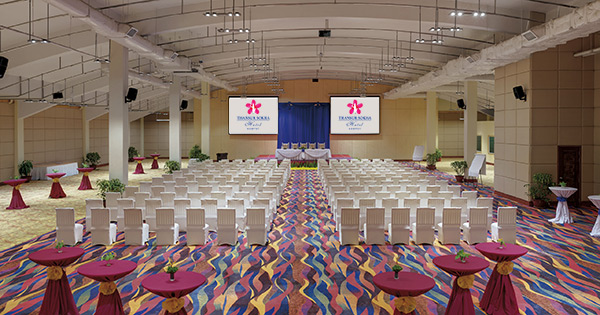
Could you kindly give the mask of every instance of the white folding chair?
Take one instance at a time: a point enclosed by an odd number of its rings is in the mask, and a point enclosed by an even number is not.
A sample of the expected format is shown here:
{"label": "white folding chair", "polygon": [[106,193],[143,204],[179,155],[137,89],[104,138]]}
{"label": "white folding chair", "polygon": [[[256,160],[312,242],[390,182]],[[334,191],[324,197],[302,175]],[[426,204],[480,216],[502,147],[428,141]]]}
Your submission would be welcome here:
{"label": "white folding chair", "polygon": [[471,244],[482,243],[487,242],[487,212],[489,210],[485,207],[472,207],[468,209],[469,213],[469,221],[462,224],[463,230],[463,238],[467,243]]}
{"label": "white folding chair", "polygon": [[213,191],[211,195],[211,198],[217,199],[218,203],[218,207],[223,207],[223,208],[227,206],[227,197],[226,192],[222,191]]}
{"label": "white folding chair", "polygon": [[139,192],[146,192],[151,194],[151,190],[152,182],[148,181],[143,181],[139,182]]}
{"label": "white folding chair", "polygon": [[400,207],[399,206],[399,200],[396,198],[383,198],[381,204],[382,206],[385,210],[385,218],[386,226],[391,222],[391,218],[392,214],[391,213],[391,209]]}
{"label": "white folding chair", "polygon": [[124,209],[129,208],[134,208],[134,203],[135,203],[134,199],[126,198],[119,198],[121,199],[117,199],[117,226],[119,230],[123,230],[124,228]]}
{"label": "white folding chair", "polygon": [[108,246],[113,244],[112,243],[116,241],[116,224],[110,222],[110,213],[109,209],[103,208],[92,208],[91,211],[90,226],[89,224],[88,229],[91,233],[91,245],[104,245]]}
{"label": "white folding chair", "polygon": [[412,229],[413,241],[417,244],[421,244],[425,243],[429,244],[433,244],[435,239],[434,233],[435,213],[435,209],[431,208],[426,208],[418,207],[416,213],[417,213],[416,222],[412,224]]}
{"label": "white folding chair", "polygon": [[359,245],[359,235],[360,213],[360,208],[341,208],[341,219],[339,225],[339,233],[340,241],[341,245]]}
{"label": "white folding chair", "polygon": [[466,222],[468,219],[468,213],[467,198],[459,197],[453,197],[450,202],[450,206],[454,208],[455,207],[461,208],[461,224]]}
{"label": "white folding chair", "polygon": [[151,194],[152,198],[161,198],[160,195],[163,192],[165,192],[165,186],[152,186],[151,189]]}
{"label": "white folding chair", "polygon": [[492,240],[495,241],[502,239],[507,243],[516,243],[516,215],[517,207],[498,207],[497,212],[497,222],[492,223],[491,230]]}
{"label": "white folding chair", "polygon": [[186,220],[187,230],[186,235],[187,245],[204,245],[208,240],[208,224],[205,223],[205,212],[203,208],[186,208]]}
{"label": "white folding chair", "polygon": [[210,230],[216,231],[217,227],[217,200],[213,198],[203,198],[201,201],[201,207],[205,209],[205,220],[208,225]]}
{"label": "white folding chair", "polygon": [[437,224],[438,230],[438,239],[440,243],[445,244],[459,244],[461,237],[461,208],[454,208],[448,207],[450,208],[443,208],[442,222]]}
{"label": "white folding chair", "polygon": [[91,209],[96,208],[104,208],[104,204],[102,199],[86,199],[86,225],[88,228],[91,224],[91,217],[92,217],[91,213]]}
{"label": "white folding chair", "polygon": [[460,197],[461,193],[461,186],[459,185],[448,185],[447,187],[447,191],[449,191],[453,192],[453,197]]}
{"label": "white folding chair", "polygon": [[476,201],[478,196],[478,192],[476,191],[462,191],[461,197],[467,198],[467,206],[468,208],[477,206],[476,205]]}
{"label": "white folding chair", "polygon": [[81,224],[75,223],[75,216],[73,208],[56,208],[56,241],[62,241],[66,245],[74,245],[82,241],[83,233],[83,225]]}
{"label": "white folding chair", "polygon": [[160,198],[162,202],[162,206],[165,207],[174,207],[174,200],[176,195],[175,192],[161,192],[160,194]]}
{"label": "white folding chair", "polygon": [[493,198],[479,197],[481,198],[477,198],[476,205],[476,207],[485,207],[487,210],[487,219],[488,221],[487,230],[491,230],[491,224],[493,220]]}
{"label": "white folding chair", "polygon": [[176,182],[174,181],[167,181],[165,180],[163,184],[165,188],[165,192],[173,192],[174,194],[175,190]]}
{"label": "white folding chair", "polygon": [[145,200],[151,198],[151,194],[148,192],[136,192],[134,193],[134,197],[135,203],[134,201],[135,208],[139,208],[143,210],[143,217],[145,220],[145,212],[146,214],[145,207]]}
{"label": "white folding chair", "polygon": [[163,186],[164,180],[162,177],[153,177],[151,181],[151,186]]}
{"label": "white folding chair", "polygon": [[185,186],[175,186],[175,198],[187,198],[188,192],[188,187],[187,185]]}
{"label": "white folding chair", "polygon": [[389,241],[392,245],[401,243],[404,244],[409,244],[410,240],[409,234],[410,230],[410,209],[405,207],[401,208],[392,208],[391,213],[391,222],[388,227],[389,235]]}
{"label": "white folding chair", "polygon": [[366,221],[366,209],[369,208],[375,208],[376,206],[376,202],[375,198],[362,198],[358,200],[358,206],[360,210],[360,223],[359,228],[362,230]]}
{"label": "white folding chair", "polygon": [[267,224],[265,220],[265,208],[249,208],[245,210],[247,214],[246,221],[246,228],[245,226],[247,241],[248,245],[265,245],[267,242]]}
{"label": "white folding chair", "polygon": [[191,203],[190,199],[184,198],[176,198],[174,201],[174,212],[175,222],[179,224],[179,231],[187,231],[186,208],[191,207]]}
{"label": "white folding chair", "polygon": [[121,198],[121,193],[117,192],[106,192],[105,195],[105,200],[106,206],[110,211],[110,220],[113,221],[117,221],[117,207],[118,209],[117,199]]}
{"label": "white folding chair", "polygon": [[383,207],[382,202],[383,199],[386,198],[390,198],[390,192],[386,191],[378,191],[376,192],[375,192],[376,206],[379,207]]}
{"label": "white folding chair", "polygon": [[133,195],[137,192],[139,192],[139,187],[137,186],[126,186],[125,189],[123,196],[123,198],[132,198],[136,197]]}
{"label": "white folding chair", "polygon": [[179,237],[179,225],[175,222],[174,213],[174,208],[169,208],[165,207],[156,209],[156,245],[176,245]]}
{"label": "white folding chair", "polygon": [[146,218],[146,223],[148,223],[150,232],[151,231],[156,231],[156,209],[162,207],[162,202],[160,199],[154,198],[150,198],[152,199],[146,199],[145,202]]}
{"label": "white folding chair", "polygon": [[420,206],[420,199],[414,198],[408,198],[404,199],[404,207],[409,208],[410,210],[410,219],[411,225],[416,222],[417,212],[417,208],[421,207]]}
{"label": "white folding chair", "polygon": [[446,207],[450,207],[451,205],[451,200],[454,196],[454,193],[450,191],[441,191],[439,192],[438,193],[438,198],[443,198],[444,200],[444,206]]}
{"label": "white folding chair", "polygon": [[434,208],[435,210],[435,223],[436,225],[442,222],[443,213],[444,205],[444,199],[442,198],[429,198],[427,201],[427,207]]}
{"label": "white folding chair", "polygon": [[149,225],[143,222],[142,213],[142,209],[130,208],[124,208],[124,235],[125,239],[124,241],[125,245],[144,245],[148,241],[149,235]]}
{"label": "white folding chair", "polygon": [[235,245],[238,240],[238,227],[236,223],[236,218],[235,209],[227,208],[218,208],[217,211],[217,235],[218,245]]}
{"label": "white folding chair", "polygon": [[364,225],[365,244],[385,244],[385,208],[366,208],[366,221]]}

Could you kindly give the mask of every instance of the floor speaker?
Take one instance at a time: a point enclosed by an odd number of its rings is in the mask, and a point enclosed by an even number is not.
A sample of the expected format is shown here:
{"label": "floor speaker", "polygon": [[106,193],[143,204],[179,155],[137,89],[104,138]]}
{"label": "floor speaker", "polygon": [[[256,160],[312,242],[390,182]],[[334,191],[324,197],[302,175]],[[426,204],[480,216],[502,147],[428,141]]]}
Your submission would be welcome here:
{"label": "floor speaker", "polygon": [[0,79],[3,78],[7,69],[8,63],[8,59],[4,57],[0,56]]}

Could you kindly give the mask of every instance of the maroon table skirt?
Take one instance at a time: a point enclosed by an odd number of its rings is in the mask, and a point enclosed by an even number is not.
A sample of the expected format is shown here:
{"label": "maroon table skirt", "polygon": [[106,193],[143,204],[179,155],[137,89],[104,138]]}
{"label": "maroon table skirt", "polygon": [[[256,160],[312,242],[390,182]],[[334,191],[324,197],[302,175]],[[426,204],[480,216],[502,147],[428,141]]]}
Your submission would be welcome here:
{"label": "maroon table skirt", "polygon": [[146,158],[142,157],[135,157],[133,158],[137,163],[137,165],[135,170],[133,174],[145,174],[144,171],[142,164],[142,161]]}
{"label": "maroon table skirt", "polygon": [[66,195],[60,183],[59,179],[67,174],[65,173],[53,173],[51,174],[47,174],[46,176],[52,179],[53,182],[51,187],[50,198],[62,198],[66,197]]}
{"label": "maroon table skirt", "polygon": [[62,272],[62,277],[57,280],[48,279],[43,301],[39,315],[53,315],[57,314],[72,315],[79,314],[77,307],[74,300],[66,274],[62,268],[71,264],[84,254],[84,250],[78,247],[66,247],[61,249],[62,252],[54,248],[37,251],[29,254],[29,259],[39,264],[53,268],[58,267]]}
{"label": "maroon table skirt", "polygon": [[152,161],[151,169],[157,169],[159,168],[158,161],[158,156],[159,158],[160,154],[152,154],[150,155],[153,159],[153,163]]}
{"label": "maroon table skirt", "polygon": [[77,168],[78,171],[83,173],[82,179],[79,187],[78,190],[89,190],[93,189],[88,175],[90,172],[94,170],[94,168]]}
{"label": "maroon table skirt", "polygon": [[[142,286],[149,291],[157,295],[164,297],[168,299],[173,298],[180,298],[192,292],[206,282],[206,278],[200,273],[183,271],[176,272],[174,281],[169,280],[170,275],[164,272],[149,276],[142,280]],[[182,315],[187,314],[183,306],[177,313],[164,312],[167,314],[173,314]]]}
{"label": "maroon table skirt", "polygon": [[488,267],[489,263],[484,259],[477,257],[471,256],[466,259],[466,263],[463,263],[455,259],[455,255],[445,255],[436,257],[433,259],[433,263],[441,269],[456,277],[453,281],[452,290],[448,303],[445,314],[448,315],[462,314],[467,315],[474,315],[475,311],[470,291],[470,288],[462,289],[457,282],[459,277],[470,275],[478,272]]}
{"label": "maroon table skirt", "polygon": [[10,180],[4,181],[4,183],[13,187],[11,201],[9,205],[6,209],[11,210],[28,208],[29,206],[25,204],[25,203],[20,192],[20,188],[21,184],[25,183],[27,179],[12,179],[14,180]]}
{"label": "maroon table skirt", "polygon": [[[435,282],[432,277],[412,272],[399,272],[398,279],[394,279],[394,271],[381,273],[374,276],[373,279],[374,284],[386,293],[399,297],[411,296],[410,297],[418,296],[427,292],[435,286]],[[394,306],[394,314],[400,315],[403,314],[408,314],[415,315],[415,311],[408,313],[402,313]]]}
{"label": "maroon table skirt", "polygon": [[[137,268],[137,264],[135,262],[124,260],[112,260],[108,261],[96,261],[88,263],[78,268],[78,273],[84,276],[103,283],[101,285],[108,285],[132,272]],[[117,315],[124,314],[123,306],[119,292],[115,285],[114,290],[111,294],[105,294],[101,289],[95,314],[102,315]]]}
{"label": "maroon table skirt", "polygon": [[491,260],[498,262],[494,268],[480,302],[480,306],[489,314],[520,314],[518,304],[510,276],[510,274],[501,274],[498,269],[499,265],[505,262],[509,262],[522,256],[528,252],[527,248],[512,244],[506,244],[500,248],[500,243],[480,243],[475,246],[477,250],[481,252],[486,257]]}

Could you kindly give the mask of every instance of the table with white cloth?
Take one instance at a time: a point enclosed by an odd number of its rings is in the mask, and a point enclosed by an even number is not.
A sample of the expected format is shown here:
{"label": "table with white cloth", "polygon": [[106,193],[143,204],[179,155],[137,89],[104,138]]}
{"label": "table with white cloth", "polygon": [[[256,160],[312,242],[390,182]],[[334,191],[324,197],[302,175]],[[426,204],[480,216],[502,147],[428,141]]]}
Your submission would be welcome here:
{"label": "table with white cloth", "polygon": [[330,159],[331,157],[331,153],[330,149],[305,149],[304,151],[301,149],[277,149],[275,154],[278,161],[279,160],[287,159],[294,160],[307,160]]}
{"label": "table with white cloth", "polygon": [[547,221],[559,224],[572,223],[573,221],[572,217],[571,217],[567,202],[567,198],[568,198],[577,191],[577,188],[569,187],[548,187],[557,197],[557,202],[558,200],[556,211],[556,217]]}
{"label": "table with white cloth", "polygon": [[51,180],[45,175],[54,173],[54,170],[58,170],[58,173],[65,173],[65,176],[69,176],[76,175],[79,173],[77,169],[79,164],[76,161],[71,163],[49,163],[41,165],[34,166],[31,173],[32,180]]}
{"label": "table with white cloth", "polygon": [[593,196],[588,196],[588,198],[599,210],[599,214],[594,225],[590,234],[592,236],[596,237],[600,237],[600,195],[591,195]]}

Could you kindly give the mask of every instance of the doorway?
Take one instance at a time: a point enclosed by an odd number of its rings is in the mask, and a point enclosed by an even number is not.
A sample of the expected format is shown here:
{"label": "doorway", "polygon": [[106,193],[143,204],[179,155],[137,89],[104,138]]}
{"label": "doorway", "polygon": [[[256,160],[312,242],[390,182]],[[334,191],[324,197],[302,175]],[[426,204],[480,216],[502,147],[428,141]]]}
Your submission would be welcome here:
{"label": "doorway", "polygon": [[579,189],[568,199],[568,203],[579,207],[581,184],[581,146],[558,146],[558,172],[557,170],[558,177],[557,182],[564,181],[568,187],[573,187]]}

